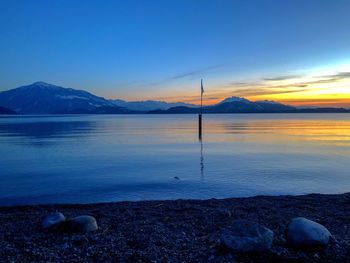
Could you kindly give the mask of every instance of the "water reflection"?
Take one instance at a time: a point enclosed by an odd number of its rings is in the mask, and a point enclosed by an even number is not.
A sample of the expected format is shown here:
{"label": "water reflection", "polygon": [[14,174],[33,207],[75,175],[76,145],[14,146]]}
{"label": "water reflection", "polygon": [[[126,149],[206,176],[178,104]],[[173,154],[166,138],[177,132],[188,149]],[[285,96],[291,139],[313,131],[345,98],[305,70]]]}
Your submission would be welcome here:
{"label": "water reflection", "polygon": [[[319,120],[302,120],[304,119],[290,120],[272,119],[268,120],[254,119],[247,118],[249,119],[240,119],[223,122],[212,119],[207,120],[206,127],[206,134],[213,135],[234,135],[232,136],[215,136],[215,140],[231,142],[235,140],[244,138],[243,136],[249,137],[249,141],[257,141],[261,142],[268,141],[280,144],[284,140],[295,143],[303,141],[313,143],[336,146],[350,146],[350,120],[335,120],[331,119]],[[213,139],[213,136],[206,136],[210,139]]]}
{"label": "water reflection", "polygon": [[57,122],[43,122],[13,123],[0,123],[0,135],[3,136],[13,137],[14,136],[26,137],[30,139],[33,138],[37,139],[40,138],[57,138],[65,136],[81,136],[82,133],[89,133],[93,130],[94,126],[93,122],[85,121],[61,121]]}
{"label": "water reflection", "polygon": [[203,142],[202,138],[199,140],[200,144],[200,170],[201,178],[203,181],[204,177],[204,163],[203,148]]}
{"label": "water reflection", "polygon": [[[135,115],[43,117],[11,118],[0,119],[0,203],[85,202],[94,202],[124,200],[190,198],[220,198],[236,196],[248,196],[260,194],[296,194],[316,192],[333,193],[349,191],[350,179],[348,174],[350,159],[350,115],[327,115],[323,114],[297,115],[280,114],[274,115],[236,114],[232,115],[205,115],[203,122],[203,138],[198,137],[198,115]],[[172,180],[178,176],[181,180]]]}

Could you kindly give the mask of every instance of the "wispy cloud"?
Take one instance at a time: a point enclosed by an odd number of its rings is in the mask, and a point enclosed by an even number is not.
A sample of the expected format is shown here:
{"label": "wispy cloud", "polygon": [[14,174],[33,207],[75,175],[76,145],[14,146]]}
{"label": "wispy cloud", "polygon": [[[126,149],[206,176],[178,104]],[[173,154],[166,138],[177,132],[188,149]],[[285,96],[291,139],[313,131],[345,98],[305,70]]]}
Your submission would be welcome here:
{"label": "wispy cloud", "polygon": [[317,86],[320,84],[332,84],[342,80],[350,78],[350,72],[338,72],[333,74],[314,76],[314,77],[299,75],[285,75],[277,76],[272,78],[268,77],[264,77],[257,81],[247,82],[228,82],[222,86],[231,88],[232,94],[239,96],[252,96],[273,95],[304,92],[312,90],[313,91],[318,91],[327,89],[328,87]]}
{"label": "wispy cloud", "polygon": [[225,65],[226,64],[223,64],[219,65],[209,66],[201,69],[190,71],[174,76],[167,79],[164,80],[167,81],[168,81],[180,79],[193,76],[197,76],[207,72],[213,70],[224,67]]}
{"label": "wispy cloud", "polygon": [[350,78],[350,72],[336,72],[338,73],[334,74],[323,76],[330,79],[337,80],[343,79]]}
{"label": "wispy cloud", "polygon": [[301,77],[301,75],[284,75],[280,76],[272,77],[267,77],[263,78],[263,80],[268,81],[281,81],[293,79]]}
{"label": "wispy cloud", "polygon": [[254,96],[271,95],[282,94],[295,93],[307,91],[307,89],[294,89],[282,90],[278,90],[270,88],[258,88],[256,89],[239,89],[234,91],[234,95],[239,96],[245,97],[246,96]]}
{"label": "wispy cloud", "polygon": [[264,82],[263,84],[260,80],[260,82],[229,82],[225,84],[225,86],[230,87],[247,87],[260,86],[264,86]]}
{"label": "wispy cloud", "polygon": [[152,86],[157,86],[175,81],[182,79],[190,78],[195,77],[199,77],[210,71],[225,67],[227,65],[225,64],[221,64],[217,65],[209,66],[202,68],[185,72],[157,81],[146,83],[142,83],[137,86],[149,87]]}

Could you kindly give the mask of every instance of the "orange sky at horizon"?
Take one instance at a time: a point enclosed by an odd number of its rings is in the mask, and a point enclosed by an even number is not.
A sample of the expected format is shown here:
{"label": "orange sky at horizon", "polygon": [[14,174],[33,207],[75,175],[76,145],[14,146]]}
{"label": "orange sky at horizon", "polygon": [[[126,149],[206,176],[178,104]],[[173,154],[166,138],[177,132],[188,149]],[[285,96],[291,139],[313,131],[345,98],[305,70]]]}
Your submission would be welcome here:
{"label": "orange sky at horizon", "polygon": [[[308,106],[331,107],[341,107],[350,108],[350,96],[346,98],[339,99],[325,98],[308,98],[304,99],[290,98],[286,97],[286,98],[277,99],[273,97],[266,97],[262,98],[255,96],[245,96],[243,97],[251,101],[266,100],[271,100],[282,103],[287,105],[298,106]],[[172,97],[167,99],[165,98],[158,99],[169,102],[184,102],[194,104],[199,104],[200,102],[199,95],[197,95],[196,98],[190,97]],[[217,98],[211,98],[207,99],[204,94],[203,101],[203,105],[212,105],[220,102],[226,98],[231,96],[231,94],[227,94],[226,96],[222,96]]]}
{"label": "orange sky at horizon", "polygon": [[[347,66],[337,70],[318,72],[314,72],[297,76],[291,75],[278,76],[274,78],[260,78],[262,79],[243,82],[226,82],[218,84],[210,83],[204,86],[205,92],[203,98],[203,105],[209,105],[217,103],[228,97],[234,96],[241,97],[254,101],[261,100],[273,100],[278,102],[295,106],[310,106],[333,107],[341,107],[350,108],[350,68]],[[157,99],[172,102],[184,102],[196,104],[200,104],[200,85],[196,91],[191,86],[182,87],[180,91],[174,92],[168,96],[157,97]]]}
{"label": "orange sky at horizon", "polygon": [[[210,72],[206,72],[206,78],[204,81],[204,86],[203,105],[213,105],[231,96],[242,97],[252,101],[265,100],[270,100],[294,106],[342,107],[350,108],[350,63],[331,65],[327,67],[312,69],[301,71],[292,71],[288,73],[281,73],[266,77],[267,73],[258,75],[253,72],[244,79],[237,79],[238,73],[232,72],[226,72],[226,75],[210,75]],[[183,102],[200,105],[200,75],[181,81],[166,81],[154,82],[157,88],[155,92],[147,92],[147,88],[144,93],[132,93],[125,87],[125,100],[133,101],[148,100],[157,100],[171,102]],[[151,84],[144,83],[146,88]],[[142,87],[141,83],[138,87]]]}

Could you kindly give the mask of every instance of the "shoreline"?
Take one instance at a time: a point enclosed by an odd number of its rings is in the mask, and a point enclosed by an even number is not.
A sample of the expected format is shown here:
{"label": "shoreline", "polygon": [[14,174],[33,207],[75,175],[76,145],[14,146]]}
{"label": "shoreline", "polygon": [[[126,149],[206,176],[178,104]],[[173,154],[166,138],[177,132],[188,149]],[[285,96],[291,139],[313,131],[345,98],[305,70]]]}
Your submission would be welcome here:
{"label": "shoreline", "polygon": [[[44,261],[65,262],[69,261],[80,262],[113,262],[117,261],[130,262],[178,262],[182,261],[191,262],[224,262],[236,260],[240,262],[343,262],[350,259],[350,193],[329,195],[315,194],[296,196],[285,195],[281,196],[261,196],[238,198],[199,200],[130,201],[90,204],[64,204],[5,206],[0,207],[0,262],[37,262]],[[224,251],[217,242],[223,228],[228,227],[232,220],[243,219],[256,222],[271,229],[275,234],[272,250],[257,254],[238,254]],[[303,251],[292,248],[285,241],[284,230],[291,219],[299,216],[308,218],[327,227],[335,239],[324,249],[319,251]],[[95,216],[99,226],[97,231],[83,234],[62,232],[47,232],[41,229],[41,221],[47,215],[56,211],[62,212],[68,218],[83,214]]]}

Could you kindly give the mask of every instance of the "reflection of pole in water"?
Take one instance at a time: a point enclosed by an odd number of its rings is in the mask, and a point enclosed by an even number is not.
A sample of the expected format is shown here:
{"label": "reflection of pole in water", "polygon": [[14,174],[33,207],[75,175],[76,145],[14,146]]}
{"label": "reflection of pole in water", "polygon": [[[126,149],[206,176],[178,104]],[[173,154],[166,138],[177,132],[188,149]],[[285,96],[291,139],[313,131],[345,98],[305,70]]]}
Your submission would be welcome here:
{"label": "reflection of pole in water", "polygon": [[203,85],[203,81],[201,78],[201,88],[200,93],[201,97],[200,106],[200,112],[198,116],[198,133],[200,145],[200,167],[201,179],[204,179],[204,164],[203,151],[202,132],[202,123],[203,105],[203,96],[204,90]]}
{"label": "reflection of pole in water", "polygon": [[200,141],[200,167],[201,179],[204,179],[204,164],[203,149],[203,143],[201,137],[199,141]]}
{"label": "reflection of pole in water", "polygon": [[200,142],[202,139],[202,114],[199,114],[198,117],[198,135]]}

